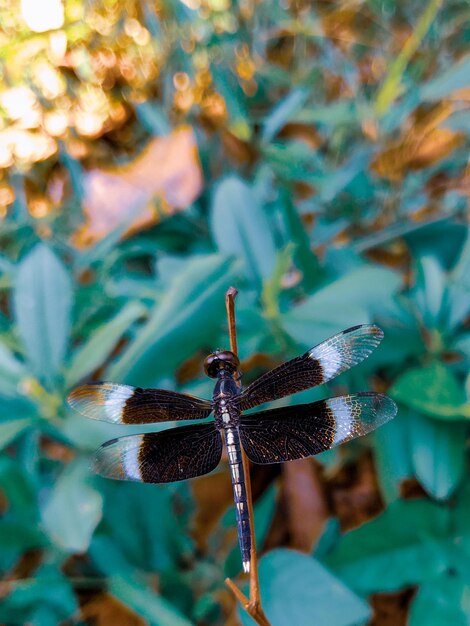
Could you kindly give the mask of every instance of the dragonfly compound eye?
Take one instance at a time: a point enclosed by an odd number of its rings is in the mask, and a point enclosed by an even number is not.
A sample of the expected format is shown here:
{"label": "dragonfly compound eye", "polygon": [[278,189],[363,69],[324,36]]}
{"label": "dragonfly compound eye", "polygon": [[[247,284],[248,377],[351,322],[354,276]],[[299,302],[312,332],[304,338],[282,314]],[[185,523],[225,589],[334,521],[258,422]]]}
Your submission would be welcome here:
{"label": "dragonfly compound eye", "polygon": [[230,373],[234,373],[239,367],[240,363],[238,358],[232,351],[216,351],[208,356],[205,360],[204,365],[205,371],[208,376],[212,378],[217,378],[218,372],[222,369]]}

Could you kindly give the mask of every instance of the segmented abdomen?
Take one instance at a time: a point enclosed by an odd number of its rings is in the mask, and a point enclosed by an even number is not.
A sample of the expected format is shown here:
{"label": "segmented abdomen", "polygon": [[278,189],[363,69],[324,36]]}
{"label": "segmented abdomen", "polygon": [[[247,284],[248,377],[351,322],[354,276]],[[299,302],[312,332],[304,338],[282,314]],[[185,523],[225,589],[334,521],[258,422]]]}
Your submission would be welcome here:
{"label": "segmented abdomen", "polygon": [[251,556],[251,540],[249,514],[247,503],[247,499],[243,463],[241,452],[239,434],[237,428],[225,428],[225,435],[233,488],[236,511],[237,529],[244,571],[249,573]]}

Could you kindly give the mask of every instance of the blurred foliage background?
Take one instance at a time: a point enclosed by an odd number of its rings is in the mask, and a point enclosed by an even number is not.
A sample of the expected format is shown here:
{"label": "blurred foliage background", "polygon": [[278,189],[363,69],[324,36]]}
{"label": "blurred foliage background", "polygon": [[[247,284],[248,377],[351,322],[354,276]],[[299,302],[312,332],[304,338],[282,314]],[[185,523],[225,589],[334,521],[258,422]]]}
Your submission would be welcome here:
{"label": "blurred foliage background", "polygon": [[209,477],[164,487],[110,482],[89,474],[90,452],[106,439],[133,431],[84,419],[68,410],[64,397],[75,384],[91,379],[170,388],[210,397],[212,386],[200,367],[207,352],[228,345],[223,293],[232,284],[238,287],[239,347],[245,382],[346,327],[374,320],[385,330],[386,338],[371,359],[325,388],[304,393],[288,401],[303,402],[351,390],[387,391],[400,404],[398,418],[371,436],[315,458],[284,465],[252,468],[263,600],[272,625],[468,626],[470,622],[470,494],[468,483],[470,248],[468,221],[470,118],[470,8],[466,1],[325,0],[321,2],[221,0],[0,0],[0,449],[0,624],[97,624],[177,626],[252,623],[238,611],[222,579],[240,574],[230,480],[225,466]]}

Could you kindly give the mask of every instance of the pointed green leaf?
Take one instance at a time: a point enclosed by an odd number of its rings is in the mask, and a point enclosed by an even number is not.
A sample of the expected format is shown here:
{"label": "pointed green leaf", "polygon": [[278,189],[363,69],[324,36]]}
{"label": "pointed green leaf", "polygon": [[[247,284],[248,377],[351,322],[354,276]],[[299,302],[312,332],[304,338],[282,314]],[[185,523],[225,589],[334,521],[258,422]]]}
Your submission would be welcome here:
{"label": "pointed green leaf", "polygon": [[246,275],[252,281],[259,283],[265,278],[270,277],[275,267],[276,255],[276,249],[270,224],[251,187],[239,178],[233,177],[228,177],[219,184],[214,195],[211,213],[211,226],[213,235],[220,252],[229,255],[233,255],[243,260]]}
{"label": "pointed green leaf", "polygon": [[139,328],[133,340],[116,363],[111,366],[106,376],[109,380],[120,381],[125,377],[127,382],[141,386],[148,386],[154,384],[157,378],[172,371],[197,350],[214,340],[217,331],[225,323],[224,312],[224,295],[234,277],[234,264],[230,259],[216,255],[207,255],[199,257],[195,256],[174,278],[151,313],[146,324]]}
{"label": "pointed green leaf", "polygon": [[134,322],[145,313],[145,307],[141,304],[137,302],[129,302],[115,317],[108,322],[97,328],[96,332],[92,333],[87,342],[76,351],[72,359],[66,375],[66,385],[72,387],[82,379],[89,375],[100,366],[101,366],[112,351],[120,338],[132,324]]}
{"label": "pointed green leaf", "polygon": [[463,476],[466,464],[466,424],[461,422],[453,423],[447,423],[425,417],[417,413],[413,413],[410,417],[410,438],[411,456],[416,476],[428,493],[433,497],[440,500],[448,498],[455,490]]}
{"label": "pointed green leaf", "polygon": [[110,579],[109,586],[110,592],[131,608],[139,615],[143,617],[153,626],[191,626],[191,622],[187,619],[167,600],[140,582],[135,581],[130,577],[125,578],[116,576]]}
{"label": "pointed green leaf", "polygon": [[446,624],[454,626],[470,626],[470,581],[463,579],[455,573],[446,573],[422,585],[412,603],[409,615],[408,626],[442,626]]}
{"label": "pointed green leaf", "polygon": [[434,361],[430,365],[418,368],[411,368],[398,378],[389,393],[396,400],[418,411],[435,418],[453,420],[470,416],[468,407],[465,403],[465,395],[463,389],[449,369],[442,363]]}
{"label": "pointed green leaf", "polygon": [[444,72],[435,78],[426,83],[420,90],[422,100],[431,101],[441,100],[448,97],[452,92],[466,87],[470,85],[470,55],[466,55],[457,63],[453,63],[449,64]]}
{"label": "pointed green leaf", "polygon": [[[317,561],[309,556],[286,549],[273,550],[261,558],[259,572],[263,607],[268,618],[274,626],[308,626],[314,624],[318,626],[356,626],[366,623],[370,615],[370,610],[366,603],[354,594]],[[244,625],[250,626],[255,623],[243,612],[239,613]]]}
{"label": "pointed green leaf", "polygon": [[45,244],[38,244],[20,263],[16,278],[13,300],[16,321],[19,333],[22,340],[32,369],[35,375],[48,381],[52,381],[61,368],[67,347],[70,329],[72,300],[72,287],[69,274],[60,260]]}
{"label": "pointed green leaf", "polygon": [[312,346],[333,334],[354,325],[370,322],[374,314],[386,310],[401,282],[400,277],[394,272],[379,267],[363,266],[349,273],[319,290],[298,306],[293,308],[282,316],[282,322],[286,331],[302,345]]}
{"label": "pointed green leaf", "polygon": [[0,423],[0,450],[7,446],[20,434],[29,426],[32,424],[32,420],[27,418],[22,419],[14,420]]}
{"label": "pointed green leaf", "polygon": [[447,566],[447,546],[449,527],[449,512],[444,508],[424,500],[406,502],[398,501],[391,504],[379,517],[344,535],[326,559],[326,563],[346,584],[359,593],[367,594],[382,591],[390,591],[431,579]]}
{"label": "pointed green leaf", "polygon": [[83,459],[79,459],[66,468],[56,483],[51,494],[42,511],[42,522],[44,528],[52,540],[62,549],[69,552],[85,552],[89,545],[93,532],[101,518],[102,512],[102,497],[100,493],[88,484],[90,480],[90,471],[87,461]]}

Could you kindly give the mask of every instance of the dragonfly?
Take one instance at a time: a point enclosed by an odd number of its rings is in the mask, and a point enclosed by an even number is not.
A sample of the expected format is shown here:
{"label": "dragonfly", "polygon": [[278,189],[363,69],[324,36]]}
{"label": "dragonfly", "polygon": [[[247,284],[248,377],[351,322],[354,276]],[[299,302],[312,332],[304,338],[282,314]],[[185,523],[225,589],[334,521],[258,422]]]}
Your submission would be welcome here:
{"label": "dragonfly", "polygon": [[327,382],[366,359],[383,338],[383,331],[377,325],[358,325],[338,333],[303,354],[270,370],[243,389],[239,385],[240,361],[232,351],[218,350],[207,356],[204,363],[205,373],[216,382],[211,400],[163,389],[135,387],[123,384],[105,383],[85,384],[72,391],[68,398],[69,403],[75,410],[88,417],[117,424],[144,424],[170,421],[203,420],[214,414],[210,421],[171,428],[163,431],[119,437],[106,442],[96,452],[93,463],[93,471],[107,478],[148,483],[168,483],[197,477],[213,471],[220,462],[225,441],[233,488],[238,536],[244,573],[250,571],[252,538],[245,480],[244,454],[254,464],[273,464],[309,457],[368,433],[392,419],[398,410],[392,399],[380,393],[366,392],[329,398],[311,403],[286,406],[248,413],[250,409],[308,389]]}

